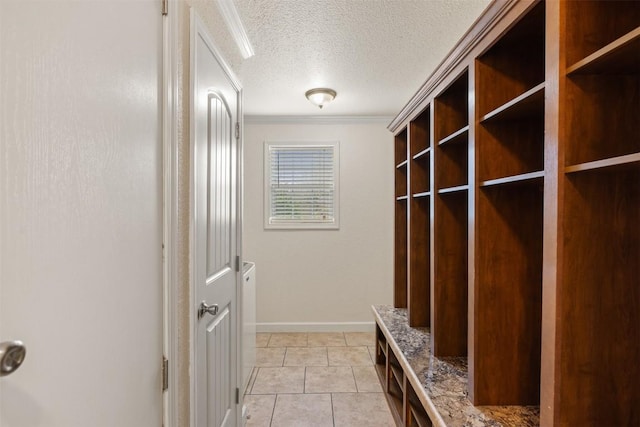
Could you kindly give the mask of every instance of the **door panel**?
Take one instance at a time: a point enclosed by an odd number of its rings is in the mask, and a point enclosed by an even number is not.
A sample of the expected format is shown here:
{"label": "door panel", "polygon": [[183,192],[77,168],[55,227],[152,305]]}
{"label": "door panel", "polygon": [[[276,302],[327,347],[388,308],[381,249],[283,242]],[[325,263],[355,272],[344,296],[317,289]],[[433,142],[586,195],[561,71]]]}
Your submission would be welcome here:
{"label": "door panel", "polygon": [[212,320],[210,324],[207,328],[207,366],[209,378],[208,381],[208,395],[218,397],[210,401],[213,403],[208,406],[208,417],[212,426],[231,425],[225,422],[225,418],[229,417],[233,407],[228,391],[233,384],[231,361],[231,355],[229,351],[229,344],[231,340],[231,326],[230,311],[227,305],[216,319]]}
{"label": "door panel", "polygon": [[209,161],[207,166],[208,178],[208,213],[207,217],[208,237],[208,277],[211,278],[226,269],[230,269],[232,256],[230,241],[232,233],[231,209],[232,197],[231,187],[233,183],[231,163],[232,159],[232,116],[222,96],[211,91],[208,95],[208,119],[207,134]]}
{"label": "door panel", "polygon": [[0,5],[0,307],[0,341],[18,339],[27,344],[25,363],[12,375],[0,378],[0,426],[5,427],[77,427],[156,427],[162,424],[161,374],[162,340],[162,158],[159,115],[162,19],[160,1],[47,1],[1,0]]}
{"label": "door panel", "polygon": [[201,22],[192,10],[192,84],[194,99],[192,116],[193,120],[194,227],[194,254],[193,258],[194,284],[194,313],[202,303],[218,306],[218,311],[204,314],[195,319],[194,343],[195,369],[195,407],[196,427],[236,426],[238,418],[238,406],[235,400],[235,391],[238,386],[237,337],[238,314],[236,292],[239,274],[236,268],[237,245],[236,240],[238,188],[238,145],[234,129],[238,120],[239,90],[226,72]]}

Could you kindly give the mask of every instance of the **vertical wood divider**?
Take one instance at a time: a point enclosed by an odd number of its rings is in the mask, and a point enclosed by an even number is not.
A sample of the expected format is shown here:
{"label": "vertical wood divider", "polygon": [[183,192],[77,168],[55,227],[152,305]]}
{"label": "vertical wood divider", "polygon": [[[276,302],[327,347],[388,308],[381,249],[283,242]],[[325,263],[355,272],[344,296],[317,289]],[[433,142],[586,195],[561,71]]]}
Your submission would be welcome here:
{"label": "vertical wood divider", "polygon": [[473,403],[475,392],[475,351],[474,353],[476,335],[475,328],[475,218],[477,182],[476,177],[476,152],[475,139],[478,120],[475,98],[476,88],[476,62],[474,59],[468,68],[469,78],[469,123],[468,146],[468,252],[468,336],[467,340],[468,362],[468,388],[469,398]]}

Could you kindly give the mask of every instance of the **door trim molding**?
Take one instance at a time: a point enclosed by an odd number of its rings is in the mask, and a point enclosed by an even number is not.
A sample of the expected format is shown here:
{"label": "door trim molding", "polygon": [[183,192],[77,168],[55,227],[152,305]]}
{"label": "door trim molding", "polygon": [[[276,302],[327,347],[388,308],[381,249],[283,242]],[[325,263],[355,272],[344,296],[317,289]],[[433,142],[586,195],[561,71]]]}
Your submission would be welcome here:
{"label": "door trim molding", "polygon": [[[194,194],[195,186],[193,168],[194,161],[195,131],[195,120],[194,113],[196,106],[195,76],[196,62],[194,47],[200,30],[200,35],[227,76],[234,89],[238,92],[237,109],[237,118],[240,128],[240,137],[236,142],[237,146],[236,165],[236,216],[236,254],[239,258],[240,267],[236,273],[236,315],[238,320],[236,324],[236,356],[238,360],[238,368],[236,374],[236,384],[240,386],[242,373],[240,356],[242,352],[241,343],[241,313],[240,309],[241,303],[242,267],[242,172],[243,104],[243,91],[239,80],[220,52],[217,46],[209,35],[207,27],[194,8],[190,6],[189,52],[189,92],[190,96],[189,111],[190,147],[189,156],[191,167],[189,182],[190,195],[189,205],[190,209],[189,220],[189,297],[189,307],[188,311],[189,321],[189,386],[190,426],[195,426],[196,418],[196,386],[194,374],[196,367],[195,348],[196,308],[197,302],[195,298],[195,225],[193,213],[195,209],[195,201]],[[242,421],[242,399],[236,406],[236,420]]]}
{"label": "door trim molding", "polygon": [[168,359],[168,390],[163,393],[163,426],[168,427],[177,427],[179,395],[178,382],[178,361],[179,357],[178,340],[179,317],[178,298],[178,289],[180,282],[178,275],[179,261],[177,246],[179,239],[178,210],[178,191],[179,185],[177,124],[179,119],[177,106],[179,83],[179,17],[178,8],[179,0],[168,0],[167,14],[163,16],[162,25],[162,134],[163,156],[163,353]]}

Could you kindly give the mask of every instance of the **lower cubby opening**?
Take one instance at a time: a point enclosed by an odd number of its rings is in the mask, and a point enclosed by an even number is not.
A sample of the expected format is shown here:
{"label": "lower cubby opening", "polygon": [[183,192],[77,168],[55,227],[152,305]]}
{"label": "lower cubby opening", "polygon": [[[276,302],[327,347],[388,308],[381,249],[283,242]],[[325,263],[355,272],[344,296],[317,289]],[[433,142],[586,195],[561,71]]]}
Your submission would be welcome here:
{"label": "lower cubby opening", "polygon": [[556,364],[560,369],[556,372],[558,388],[555,401],[558,425],[610,425],[623,426],[640,425],[640,362],[640,166],[636,164],[609,169],[575,173],[565,176],[565,195],[563,233],[563,269],[557,292],[557,310],[558,332],[562,338],[556,351]]}
{"label": "lower cubby opening", "polygon": [[430,203],[430,196],[411,199],[410,222],[410,266],[408,300],[408,314],[410,326],[417,327],[429,326],[430,322]]}
{"label": "lower cubby opening", "polygon": [[469,375],[470,397],[474,405],[538,405],[540,389],[541,343],[543,212],[543,184],[542,180],[480,188],[476,194],[475,270],[471,301],[474,319],[473,336],[470,340]]}
{"label": "lower cubby opening", "polygon": [[435,273],[433,313],[434,320],[431,329],[434,355],[438,357],[447,356],[467,356],[468,295],[468,191],[437,195],[435,206],[435,250],[434,262]]}
{"label": "lower cubby opening", "polygon": [[391,411],[394,419],[402,425],[404,422],[403,412],[405,395],[405,390],[404,386],[405,380],[403,371],[393,351],[388,350],[387,359],[386,379],[387,387],[387,399],[390,404]]}
{"label": "lower cubby opening", "polygon": [[416,427],[432,427],[432,423],[430,419],[411,384],[407,382],[407,388],[406,392],[407,400],[407,426]]}

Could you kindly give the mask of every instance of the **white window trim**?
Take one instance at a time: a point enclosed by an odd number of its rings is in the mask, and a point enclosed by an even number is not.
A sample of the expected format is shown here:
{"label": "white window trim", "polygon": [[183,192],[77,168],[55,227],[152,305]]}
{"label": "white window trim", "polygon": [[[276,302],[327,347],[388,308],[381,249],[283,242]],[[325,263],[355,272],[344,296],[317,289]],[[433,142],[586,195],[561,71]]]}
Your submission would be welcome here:
{"label": "white window trim", "polygon": [[[340,191],[340,167],[339,158],[340,146],[339,141],[302,141],[288,142],[264,141],[264,176],[263,180],[264,186],[264,202],[263,207],[264,229],[272,230],[283,229],[315,230],[340,229],[340,210],[339,203],[340,199],[339,195]],[[334,154],[334,223],[305,222],[282,222],[270,223],[271,204],[270,169],[270,147],[295,148],[302,146],[311,148],[332,146]]]}

